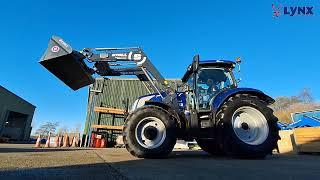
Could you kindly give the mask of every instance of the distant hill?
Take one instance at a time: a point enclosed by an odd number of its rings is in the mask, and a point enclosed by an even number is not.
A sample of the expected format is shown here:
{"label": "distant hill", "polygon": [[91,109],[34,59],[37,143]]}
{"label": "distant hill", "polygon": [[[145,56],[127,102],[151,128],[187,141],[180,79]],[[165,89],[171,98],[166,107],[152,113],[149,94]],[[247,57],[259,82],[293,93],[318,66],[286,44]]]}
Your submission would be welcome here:
{"label": "distant hill", "polygon": [[296,96],[287,97],[285,96],[278,97],[275,99],[276,101],[271,107],[274,111],[274,113],[278,118],[280,122],[286,123],[290,123],[292,122],[291,117],[291,113],[311,110],[320,109],[320,103],[316,102],[314,102],[314,99],[310,90],[310,89],[305,88]]}

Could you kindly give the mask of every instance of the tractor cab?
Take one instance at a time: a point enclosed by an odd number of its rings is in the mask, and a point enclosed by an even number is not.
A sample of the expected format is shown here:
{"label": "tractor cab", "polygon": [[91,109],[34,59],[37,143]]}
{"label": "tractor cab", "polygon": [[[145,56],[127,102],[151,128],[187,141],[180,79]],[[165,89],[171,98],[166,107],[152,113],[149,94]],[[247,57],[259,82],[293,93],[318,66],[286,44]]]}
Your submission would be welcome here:
{"label": "tractor cab", "polygon": [[196,55],[192,64],[188,67],[187,71],[183,77],[182,80],[185,84],[187,91],[186,93],[188,97],[187,99],[187,103],[191,109],[196,109],[202,111],[210,110],[210,107],[215,96],[221,92],[228,89],[237,87],[237,83],[235,79],[232,71],[235,67],[236,63],[232,61],[222,60],[212,60],[200,61]]}

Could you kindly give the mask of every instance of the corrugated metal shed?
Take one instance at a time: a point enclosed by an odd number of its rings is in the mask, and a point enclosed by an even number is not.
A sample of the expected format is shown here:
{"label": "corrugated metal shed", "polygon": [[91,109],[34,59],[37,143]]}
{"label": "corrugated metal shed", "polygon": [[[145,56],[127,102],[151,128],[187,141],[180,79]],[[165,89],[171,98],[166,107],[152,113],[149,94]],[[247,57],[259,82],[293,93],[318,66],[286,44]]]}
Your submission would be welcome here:
{"label": "corrugated metal shed", "polygon": [[34,112],[36,107],[30,103],[0,85],[0,137],[5,137],[14,140],[28,140],[30,136],[31,130],[31,123],[33,118]]}
{"label": "corrugated metal shed", "polygon": [[[123,125],[124,121],[123,116],[119,115],[113,115],[93,112],[94,107],[107,107],[121,109],[125,109],[127,100],[130,107],[139,96],[145,95],[150,93],[146,88],[142,82],[137,79],[133,78],[122,79],[118,78],[108,79],[101,78],[97,78],[95,83],[89,88],[87,115],[84,132],[84,134],[89,134],[89,123],[92,122],[92,124],[109,125],[113,125],[117,126],[119,125]],[[182,82],[178,79],[169,79],[168,81],[170,86],[175,89]]]}

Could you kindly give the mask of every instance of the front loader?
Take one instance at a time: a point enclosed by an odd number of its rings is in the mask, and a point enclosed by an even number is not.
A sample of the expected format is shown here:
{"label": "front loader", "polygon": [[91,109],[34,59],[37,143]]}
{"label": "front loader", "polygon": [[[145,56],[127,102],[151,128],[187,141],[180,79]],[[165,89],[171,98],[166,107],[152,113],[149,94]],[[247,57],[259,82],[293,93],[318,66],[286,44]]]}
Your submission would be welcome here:
{"label": "front loader", "polygon": [[201,60],[197,54],[193,59],[182,79],[184,91],[176,91],[169,87],[167,82],[145,54],[140,47],[124,48],[86,48],[80,51],[73,50],[70,45],[57,36],[53,36],[50,40],[48,47],[41,59],[40,63],[73,90],[88,86],[94,82],[94,74],[101,76],[111,76],[136,75],[146,86],[153,93],[139,97],[133,104],[125,121],[123,132],[123,138],[126,148],[132,155],[142,158],[165,158],[172,150],[178,138],[186,140],[195,139],[203,150],[213,155],[229,155],[234,157],[251,158],[262,158],[271,153],[276,146],[279,137],[278,132],[277,119],[268,105],[274,103],[273,99],[259,90],[248,88],[239,88],[233,74],[236,63],[232,61],[222,60]]}

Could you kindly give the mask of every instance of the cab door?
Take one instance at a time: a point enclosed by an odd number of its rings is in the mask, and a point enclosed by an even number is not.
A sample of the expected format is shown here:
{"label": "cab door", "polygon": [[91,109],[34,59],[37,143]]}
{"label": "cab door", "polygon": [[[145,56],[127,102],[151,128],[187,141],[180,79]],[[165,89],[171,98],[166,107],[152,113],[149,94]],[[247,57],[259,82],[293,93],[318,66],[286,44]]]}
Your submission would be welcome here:
{"label": "cab door", "polygon": [[189,122],[189,127],[193,129],[197,129],[199,127],[198,116],[197,106],[196,89],[196,80],[195,82],[196,77],[196,73],[195,73],[191,75],[186,83],[187,88],[186,89],[186,109],[190,114],[188,118]]}

